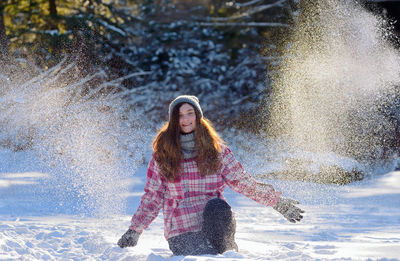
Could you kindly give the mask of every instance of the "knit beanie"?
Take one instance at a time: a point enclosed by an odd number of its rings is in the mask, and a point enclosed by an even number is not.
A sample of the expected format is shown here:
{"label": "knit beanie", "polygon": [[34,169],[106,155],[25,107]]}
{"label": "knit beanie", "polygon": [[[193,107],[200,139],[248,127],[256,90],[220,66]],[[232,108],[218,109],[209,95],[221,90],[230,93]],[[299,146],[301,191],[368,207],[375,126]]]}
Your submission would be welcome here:
{"label": "knit beanie", "polygon": [[182,95],[177,97],[170,103],[169,108],[169,122],[171,118],[173,110],[175,106],[181,103],[188,103],[192,105],[195,109],[197,109],[200,115],[200,118],[203,117],[202,109],[201,109],[198,98],[196,96],[188,95]]}

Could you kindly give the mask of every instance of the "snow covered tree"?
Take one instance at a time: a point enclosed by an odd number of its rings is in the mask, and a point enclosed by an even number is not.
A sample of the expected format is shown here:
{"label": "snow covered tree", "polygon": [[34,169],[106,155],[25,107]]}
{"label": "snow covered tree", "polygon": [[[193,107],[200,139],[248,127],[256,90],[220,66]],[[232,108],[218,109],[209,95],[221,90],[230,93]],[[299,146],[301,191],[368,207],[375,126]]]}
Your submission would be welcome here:
{"label": "snow covered tree", "polygon": [[[234,6],[234,1],[228,4],[221,1],[160,1],[145,1],[139,6],[137,15],[129,22],[124,24],[124,29],[132,39],[128,45],[122,47],[120,52],[115,52],[119,64],[137,66],[151,73],[139,78],[131,78],[126,82],[126,86],[131,89],[132,95],[127,96],[130,103],[137,105],[135,101],[144,99],[140,95],[149,95],[160,100],[148,104],[149,111],[153,113],[155,118],[159,118],[158,114],[168,100],[178,93],[194,93],[209,104],[208,109],[213,112],[217,111],[221,113],[212,113],[217,119],[225,119],[238,116],[244,112],[249,112],[260,99],[267,83],[267,63],[271,60],[263,56],[273,56],[277,53],[265,52],[266,45],[272,50],[277,47],[271,40],[281,28],[287,28],[286,17],[274,22],[265,22],[281,12],[287,7],[284,1],[275,1],[271,4],[262,6],[263,3],[272,1],[253,1],[242,7],[241,11],[259,8],[253,13],[261,16],[257,18],[236,14],[238,8]],[[138,93],[135,89],[144,86],[149,87]],[[250,22],[253,18],[257,22]],[[159,95],[161,90],[164,95]],[[265,17],[261,15],[264,11]]]}
{"label": "snow covered tree", "polygon": [[9,49],[15,56],[29,59],[43,68],[56,64],[66,55],[77,61],[78,73],[84,75],[100,69],[105,71],[111,78],[126,77],[121,87],[113,91],[121,92],[132,107],[144,106],[145,96],[157,97],[160,101],[147,104],[151,118],[159,119],[159,111],[175,94],[184,92],[196,94],[207,103],[210,111],[219,111],[215,118],[224,119],[251,111],[260,100],[268,80],[266,73],[268,63],[275,62],[277,35],[287,29],[290,18],[289,1],[285,0],[219,1],[215,0],[193,1],[171,0],[167,1],[147,0],[130,0],[106,2],[99,0],[58,0],[24,0],[18,1],[4,0],[6,4],[4,9],[5,25],[7,39],[11,39]]}

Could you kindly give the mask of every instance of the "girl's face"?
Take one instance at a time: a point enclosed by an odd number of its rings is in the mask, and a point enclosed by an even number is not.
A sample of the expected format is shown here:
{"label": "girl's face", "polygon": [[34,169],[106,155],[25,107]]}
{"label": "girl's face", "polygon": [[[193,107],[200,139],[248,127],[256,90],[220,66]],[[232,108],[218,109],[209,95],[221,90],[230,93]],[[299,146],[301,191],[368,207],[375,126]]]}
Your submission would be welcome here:
{"label": "girl's face", "polygon": [[179,121],[180,131],[185,134],[190,133],[194,131],[196,127],[196,115],[194,107],[187,103],[184,103],[179,109]]}

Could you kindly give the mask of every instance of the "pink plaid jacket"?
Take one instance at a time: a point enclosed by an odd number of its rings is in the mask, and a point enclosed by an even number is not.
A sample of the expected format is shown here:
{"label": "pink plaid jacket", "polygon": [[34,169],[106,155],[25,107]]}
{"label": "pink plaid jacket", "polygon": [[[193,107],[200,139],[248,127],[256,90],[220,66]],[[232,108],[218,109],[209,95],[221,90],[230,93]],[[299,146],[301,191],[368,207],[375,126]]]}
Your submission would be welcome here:
{"label": "pink plaid jacket", "polygon": [[222,168],[218,173],[202,177],[199,172],[195,158],[191,159],[185,159],[183,162],[183,171],[179,179],[173,182],[166,181],[162,176],[159,168],[153,154],[148,167],[146,184],[139,208],[133,216],[131,222],[130,228],[140,233],[149,226],[152,221],[157,217],[161,208],[163,209],[164,223],[164,235],[166,239],[188,232],[200,231],[202,226],[202,217],[203,209],[209,200],[217,197],[225,200],[222,194],[227,185],[235,191],[240,193],[253,200],[265,206],[274,206],[280,197],[281,192],[276,192],[271,185],[259,183],[243,169],[242,165],[236,160],[233,154],[228,147],[224,147],[222,154]]}

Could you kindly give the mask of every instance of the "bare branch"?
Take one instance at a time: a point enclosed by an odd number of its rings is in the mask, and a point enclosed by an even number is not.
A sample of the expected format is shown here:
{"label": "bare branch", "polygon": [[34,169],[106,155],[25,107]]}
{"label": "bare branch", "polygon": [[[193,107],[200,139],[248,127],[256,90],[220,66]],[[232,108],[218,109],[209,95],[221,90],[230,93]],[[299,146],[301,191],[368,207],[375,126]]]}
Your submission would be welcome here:
{"label": "bare branch", "polygon": [[243,13],[227,17],[208,17],[207,20],[214,21],[218,21],[222,22],[225,21],[234,20],[253,15],[253,14],[261,12],[267,9],[273,8],[273,7],[281,5],[282,3],[288,1],[286,0],[280,0],[270,4],[265,5],[261,5],[253,8]]}
{"label": "bare branch", "polygon": [[122,81],[133,77],[145,75],[148,75],[152,73],[151,71],[141,71],[143,72],[138,72],[132,73],[127,75],[113,80],[108,82],[103,83],[99,86],[102,88],[109,86],[113,86],[117,84],[120,84]]}
{"label": "bare branch", "polygon": [[251,0],[251,1],[243,3],[234,3],[233,6],[237,8],[247,7],[248,6],[253,5],[257,3],[263,1],[261,0]]}
{"label": "bare branch", "polygon": [[199,22],[201,23],[196,23],[196,25],[201,26],[207,26],[226,27],[230,27],[228,26],[237,27],[289,27],[289,25],[287,24],[282,23],[264,22],[236,22],[238,23],[232,22]]}

